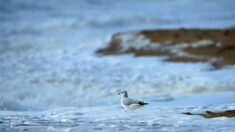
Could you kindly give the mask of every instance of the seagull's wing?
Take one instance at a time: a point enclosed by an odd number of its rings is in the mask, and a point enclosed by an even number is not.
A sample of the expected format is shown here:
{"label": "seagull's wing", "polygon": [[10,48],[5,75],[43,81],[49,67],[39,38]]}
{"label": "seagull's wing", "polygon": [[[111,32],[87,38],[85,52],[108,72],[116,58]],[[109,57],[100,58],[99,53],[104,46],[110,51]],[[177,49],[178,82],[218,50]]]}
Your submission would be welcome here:
{"label": "seagull's wing", "polygon": [[127,106],[131,105],[135,105],[133,104],[138,105],[144,105],[148,103],[145,103],[142,101],[132,99],[128,98],[124,98],[126,99],[123,99],[123,104],[125,105],[129,105]]}

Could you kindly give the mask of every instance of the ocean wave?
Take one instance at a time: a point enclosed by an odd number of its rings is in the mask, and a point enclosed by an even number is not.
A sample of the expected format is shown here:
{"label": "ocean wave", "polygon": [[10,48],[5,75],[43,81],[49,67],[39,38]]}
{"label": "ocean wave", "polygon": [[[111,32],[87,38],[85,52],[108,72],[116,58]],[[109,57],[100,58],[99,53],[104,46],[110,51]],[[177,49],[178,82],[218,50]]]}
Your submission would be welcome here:
{"label": "ocean wave", "polygon": [[[132,56],[114,56],[102,57],[94,55],[94,51],[107,44],[105,40],[109,36],[117,31],[152,27],[157,28],[168,28],[185,26],[202,27],[221,27],[234,25],[234,19],[229,17],[234,15],[234,2],[226,1],[221,1],[211,2],[211,0],[199,1],[173,1],[157,0],[139,1],[129,1],[77,0],[36,1],[32,0],[2,0],[0,3],[0,52],[0,110],[12,110],[16,111],[33,110],[45,110],[60,107],[79,107],[99,106],[105,103],[110,104],[119,102],[119,98],[116,94],[116,90],[121,89],[127,89],[132,96],[147,96],[153,94],[190,94],[207,91],[219,91],[234,90],[234,67],[227,68],[216,71],[210,71],[210,65],[203,63],[172,63],[164,62],[164,58],[157,58],[145,57],[135,58]],[[218,18],[226,18],[218,22]],[[204,19],[207,16],[210,20]],[[216,22],[212,18],[216,17]]]}
{"label": "ocean wave", "polygon": [[165,63],[162,59],[152,58],[136,58],[129,56],[125,56],[115,57],[114,61],[112,56],[108,57],[95,57],[88,56],[86,57],[81,54],[69,53],[63,54],[59,53],[34,55],[18,55],[18,60],[15,59],[15,55],[9,56],[7,60],[2,59],[2,63],[0,64],[1,74],[0,83],[1,110],[42,110],[60,107],[79,107],[98,106],[104,104],[111,104],[118,101],[118,97],[116,93],[117,89],[127,89],[132,96],[146,96],[156,94],[193,94],[208,91],[235,91],[235,84],[232,73],[235,72],[233,68],[222,69],[217,71],[209,71],[210,67],[208,64],[180,63]]}

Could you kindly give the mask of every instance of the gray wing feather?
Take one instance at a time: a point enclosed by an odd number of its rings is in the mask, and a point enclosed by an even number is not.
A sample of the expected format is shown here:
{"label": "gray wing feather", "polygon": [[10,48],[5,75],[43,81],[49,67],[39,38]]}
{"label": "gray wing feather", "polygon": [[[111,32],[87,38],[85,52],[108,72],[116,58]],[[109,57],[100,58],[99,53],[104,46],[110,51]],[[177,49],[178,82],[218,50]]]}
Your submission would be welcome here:
{"label": "gray wing feather", "polygon": [[127,98],[125,99],[123,99],[123,104],[126,105],[136,104],[140,104],[140,105],[145,102],[137,100]]}

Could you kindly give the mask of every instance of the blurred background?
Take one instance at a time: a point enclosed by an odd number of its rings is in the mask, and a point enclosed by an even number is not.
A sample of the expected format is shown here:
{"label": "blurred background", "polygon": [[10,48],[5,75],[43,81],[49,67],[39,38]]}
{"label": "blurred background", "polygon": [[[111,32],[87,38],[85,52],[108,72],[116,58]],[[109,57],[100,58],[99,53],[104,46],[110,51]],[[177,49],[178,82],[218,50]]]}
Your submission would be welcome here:
{"label": "blurred background", "polygon": [[167,29],[190,28],[213,29],[221,29],[233,27],[235,23],[235,2],[232,0],[123,0],[116,1],[108,0],[49,0],[45,1],[25,0],[0,0],[0,110],[22,111],[29,110],[46,110],[51,108],[101,106],[105,103],[109,104],[118,103],[120,99],[115,95],[117,90],[126,88],[133,97],[144,97],[150,100],[155,100],[156,95],[163,95],[166,99],[169,95],[185,95],[205,92],[226,91],[235,91],[235,85],[234,75],[235,71],[234,67],[211,71],[211,66],[206,63],[175,63],[165,62],[163,57],[141,57],[137,58],[132,55],[100,56],[95,53],[99,49],[108,46],[110,40],[112,35],[118,32],[137,31],[145,29]]}

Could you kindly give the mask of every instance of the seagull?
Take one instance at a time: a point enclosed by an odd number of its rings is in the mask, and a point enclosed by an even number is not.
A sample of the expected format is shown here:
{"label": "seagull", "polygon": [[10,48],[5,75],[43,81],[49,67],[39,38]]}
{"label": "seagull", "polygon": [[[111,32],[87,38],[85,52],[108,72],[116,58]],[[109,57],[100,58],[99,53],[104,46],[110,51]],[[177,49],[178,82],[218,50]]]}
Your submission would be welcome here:
{"label": "seagull", "polygon": [[121,104],[123,108],[124,108],[126,112],[130,110],[134,110],[138,108],[142,107],[147,104],[149,103],[146,103],[143,101],[133,99],[129,98],[128,97],[127,91],[123,90],[121,91],[117,94],[121,95]]}

